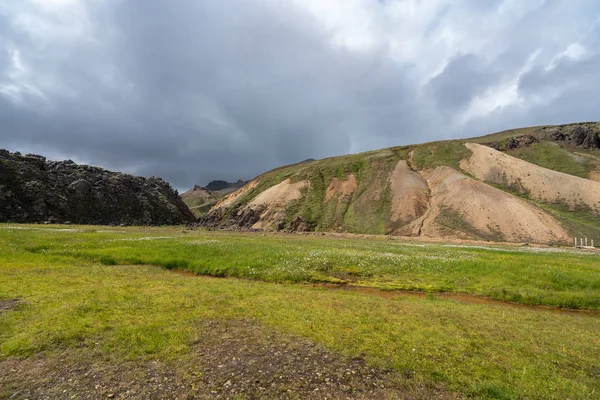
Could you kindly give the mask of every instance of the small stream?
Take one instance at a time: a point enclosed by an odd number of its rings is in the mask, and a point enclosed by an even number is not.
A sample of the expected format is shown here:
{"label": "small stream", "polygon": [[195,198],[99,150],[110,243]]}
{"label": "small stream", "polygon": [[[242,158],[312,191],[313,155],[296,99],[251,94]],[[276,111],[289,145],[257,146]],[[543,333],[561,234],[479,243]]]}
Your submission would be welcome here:
{"label": "small stream", "polygon": [[[405,297],[410,297],[423,299],[429,296],[440,299],[448,299],[468,304],[483,305],[492,305],[510,308],[525,309],[541,312],[546,312],[562,314],[581,315],[596,318],[600,318],[600,310],[559,308],[550,306],[540,305],[530,305],[494,299],[487,297],[470,294],[446,292],[437,292],[433,293],[409,291],[405,290],[386,290],[368,287],[321,283],[316,283],[309,286],[335,291],[344,291],[358,293],[388,300]],[[208,275],[199,275],[193,272],[187,270],[173,269],[171,272],[181,275],[193,277],[200,277],[219,279],[237,279],[239,278],[219,277]]]}
{"label": "small stream", "polygon": [[330,284],[313,284],[312,286],[318,288],[324,288],[330,290],[334,290],[354,292],[389,300],[405,297],[426,298],[430,296],[441,299],[448,299],[464,303],[484,305],[493,305],[505,307],[563,314],[572,314],[589,316],[596,318],[600,318],[600,310],[578,309],[572,309],[562,308],[540,305],[531,305],[509,302],[471,294],[443,292],[430,293],[398,290],[385,290],[368,287]]}

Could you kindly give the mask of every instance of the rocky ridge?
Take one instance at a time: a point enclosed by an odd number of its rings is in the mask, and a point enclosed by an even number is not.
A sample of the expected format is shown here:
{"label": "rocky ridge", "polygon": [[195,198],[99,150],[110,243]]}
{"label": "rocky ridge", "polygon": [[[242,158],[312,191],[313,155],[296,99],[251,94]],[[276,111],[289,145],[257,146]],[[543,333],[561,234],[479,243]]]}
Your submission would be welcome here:
{"label": "rocky ridge", "polygon": [[23,155],[0,149],[0,221],[13,222],[44,222],[119,225],[166,225],[187,223],[194,220],[194,216],[169,184],[157,177],[146,178],[110,171],[97,167],[86,165],[79,165],[70,160],[64,161],[49,161],[44,157],[32,154]]}
{"label": "rocky ridge", "polygon": [[536,129],[531,133],[514,136],[507,139],[505,144],[495,140],[486,144],[498,151],[508,151],[523,147],[526,147],[544,140],[568,145],[577,148],[588,150],[600,149],[600,126],[596,123],[582,123],[580,124],[572,124],[553,126],[543,126]]}

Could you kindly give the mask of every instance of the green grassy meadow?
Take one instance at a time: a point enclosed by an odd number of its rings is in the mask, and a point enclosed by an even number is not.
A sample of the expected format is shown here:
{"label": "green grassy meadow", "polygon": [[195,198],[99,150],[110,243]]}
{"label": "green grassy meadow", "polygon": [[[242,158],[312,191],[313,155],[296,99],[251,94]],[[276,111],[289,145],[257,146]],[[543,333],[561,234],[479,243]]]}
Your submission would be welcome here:
{"label": "green grassy meadow", "polygon": [[[19,299],[17,308],[0,314],[0,361],[86,348],[92,354],[110,356],[115,362],[148,358],[166,360],[184,359],[199,336],[209,334],[198,325],[199,321],[249,318],[285,334],[306,338],[347,357],[362,357],[372,366],[401,374],[406,385],[439,384],[468,398],[594,399],[600,397],[600,253],[496,245],[490,246],[446,245],[372,237],[339,238],[327,236],[191,231],[180,228],[49,227],[0,224],[0,300]],[[359,292],[328,289],[319,283],[335,283],[391,290],[462,293],[542,307],[515,307],[502,304],[476,304],[433,295],[417,297],[400,293],[391,300]],[[183,270],[206,276],[175,273],[169,270]],[[557,307],[577,308],[583,311],[557,311]]]}

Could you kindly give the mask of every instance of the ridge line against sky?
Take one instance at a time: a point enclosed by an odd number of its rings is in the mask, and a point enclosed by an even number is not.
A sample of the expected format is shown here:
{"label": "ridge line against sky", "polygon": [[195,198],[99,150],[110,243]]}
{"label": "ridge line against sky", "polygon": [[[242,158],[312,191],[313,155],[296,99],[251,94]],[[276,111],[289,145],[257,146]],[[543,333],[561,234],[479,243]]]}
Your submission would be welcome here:
{"label": "ridge line against sky", "polygon": [[138,175],[162,177],[180,190],[215,179],[244,180],[283,164],[398,145],[480,135],[516,127],[600,120],[600,2],[589,0],[491,0],[487,1],[301,0],[3,0],[0,11],[0,148],[41,154],[52,159],[69,159]]}

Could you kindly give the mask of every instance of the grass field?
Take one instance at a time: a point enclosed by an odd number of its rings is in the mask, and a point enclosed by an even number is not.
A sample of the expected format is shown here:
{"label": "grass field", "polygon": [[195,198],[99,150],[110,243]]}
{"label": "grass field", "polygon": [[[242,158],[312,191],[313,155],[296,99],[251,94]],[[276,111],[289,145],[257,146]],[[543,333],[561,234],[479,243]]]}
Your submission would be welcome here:
{"label": "grass field", "polygon": [[[595,399],[600,395],[600,255],[557,249],[432,244],[384,239],[191,231],[180,228],[141,228],[53,227],[0,225],[0,398],[35,398],[32,387],[45,388],[49,394],[82,396],[89,391],[99,396],[135,397],[154,387],[149,397],[162,393],[146,371],[153,370],[179,396],[248,398],[263,397],[319,398],[329,397],[394,398],[401,394],[418,398],[438,397]],[[384,289],[409,289],[433,293],[445,291],[478,295],[525,304],[586,309],[576,313],[541,307],[516,307],[500,304],[481,304],[432,295],[417,297],[401,293],[390,299],[359,292],[335,290],[314,283],[340,283]],[[225,360],[250,354],[257,367],[242,373]],[[272,383],[261,389],[258,384],[242,386],[242,375]],[[65,372],[62,376],[35,374],[41,366]],[[84,371],[97,371],[83,393]],[[234,279],[220,279],[168,271],[173,269]],[[129,393],[117,381],[128,381],[138,392]],[[274,354],[284,354],[288,363],[274,358]],[[300,370],[308,374],[300,385]],[[134,382],[149,382],[138,388]]]}

